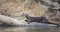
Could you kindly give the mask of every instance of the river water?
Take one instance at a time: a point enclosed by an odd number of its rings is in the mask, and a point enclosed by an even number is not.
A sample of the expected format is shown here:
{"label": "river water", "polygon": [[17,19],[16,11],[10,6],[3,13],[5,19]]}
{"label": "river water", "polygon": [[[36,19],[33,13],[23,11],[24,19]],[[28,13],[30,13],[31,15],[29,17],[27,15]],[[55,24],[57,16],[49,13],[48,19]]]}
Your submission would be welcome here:
{"label": "river water", "polygon": [[17,27],[13,28],[14,27],[10,28],[0,28],[0,32],[60,32],[60,29],[58,28],[42,28],[38,27],[40,28],[36,27],[35,28],[33,27],[29,27],[31,28],[25,27],[21,27],[15,28]]}
{"label": "river water", "polygon": [[[0,27],[0,32],[60,32],[60,28],[58,28],[55,25],[53,26],[49,24],[49,25],[46,25],[44,24],[44,25],[43,24],[42,25],[36,25],[36,24],[35,25],[20,25],[19,27]],[[45,26],[44,25],[45,25]]]}

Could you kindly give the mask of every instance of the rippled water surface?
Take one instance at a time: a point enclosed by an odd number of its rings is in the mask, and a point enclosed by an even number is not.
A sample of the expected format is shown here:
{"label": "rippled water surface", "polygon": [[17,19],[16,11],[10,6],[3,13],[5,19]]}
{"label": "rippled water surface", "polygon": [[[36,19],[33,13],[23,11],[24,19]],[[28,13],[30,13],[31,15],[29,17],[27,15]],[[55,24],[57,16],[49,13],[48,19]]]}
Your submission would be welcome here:
{"label": "rippled water surface", "polygon": [[0,32],[60,32],[60,28],[56,28],[50,27],[51,28],[46,28],[34,27],[13,27],[9,28],[0,28]]}
{"label": "rippled water surface", "polygon": [[4,27],[0,27],[0,32],[60,32],[60,28],[55,25],[51,24],[33,24],[29,25],[30,24],[26,25],[22,25],[15,27],[6,27],[6,26]]}

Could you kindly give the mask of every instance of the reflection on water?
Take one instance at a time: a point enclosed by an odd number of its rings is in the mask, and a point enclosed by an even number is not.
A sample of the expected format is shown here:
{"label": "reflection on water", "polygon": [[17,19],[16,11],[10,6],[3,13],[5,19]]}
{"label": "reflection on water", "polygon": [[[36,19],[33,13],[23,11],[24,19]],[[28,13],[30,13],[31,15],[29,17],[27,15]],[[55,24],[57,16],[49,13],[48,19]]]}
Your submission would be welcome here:
{"label": "reflection on water", "polygon": [[46,28],[34,27],[12,27],[10,28],[0,28],[0,32],[60,32],[60,29],[58,28],[52,28],[54,27],[50,28]]}
{"label": "reflection on water", "polygon": [[8,27],[4,26],[4,28],[0,27],[0,32],[60,32],[60,28],[59,27],[58,29],[56,25],[48,24],[30,24],[28,25],[24,24],[26,25],[21,25],[17,27]]}

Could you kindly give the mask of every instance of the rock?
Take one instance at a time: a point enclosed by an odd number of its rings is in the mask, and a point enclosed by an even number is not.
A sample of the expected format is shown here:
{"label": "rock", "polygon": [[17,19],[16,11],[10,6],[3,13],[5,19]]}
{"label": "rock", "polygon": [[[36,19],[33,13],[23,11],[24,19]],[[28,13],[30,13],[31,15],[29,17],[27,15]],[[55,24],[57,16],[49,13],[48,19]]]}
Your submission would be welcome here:
{"label": "rock", "polygon": [[[60,24],[60,4],[58,3],[59,2],[59,0],[39,0],[44,2],[41,2],[43,6],[43,5],[49,8],[46,8],[45,14],[46,14],[47,17],[51,22],[54,22]],[[46,3],[45,3],[46,2]],[[47,3],[48,3],[48,4]],[[48,5],[48,6],[47,6]]]}
{"label": "rock", "polygon": [[0,13],[3,15],[11,17],[17,19],[21,20],[22,19],[26,19],[22,17],[19,16],[23,13],[26,13],[32,16],[39,16],[43,14],[44,12],[44,11],[39,5],[36,1],[37,0],[0,0]]}

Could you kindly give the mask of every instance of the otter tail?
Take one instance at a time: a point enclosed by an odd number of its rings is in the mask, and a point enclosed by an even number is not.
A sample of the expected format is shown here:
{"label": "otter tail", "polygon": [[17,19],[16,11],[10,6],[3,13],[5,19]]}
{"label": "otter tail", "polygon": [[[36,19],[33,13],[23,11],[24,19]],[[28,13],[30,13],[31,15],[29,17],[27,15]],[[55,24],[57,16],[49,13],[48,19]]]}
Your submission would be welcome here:
{"label": "otter tail", "polygon": [[60,27],[60,24],[48,22],[44,22],[47,24],[52,24],[57,25],[57,28]]}

